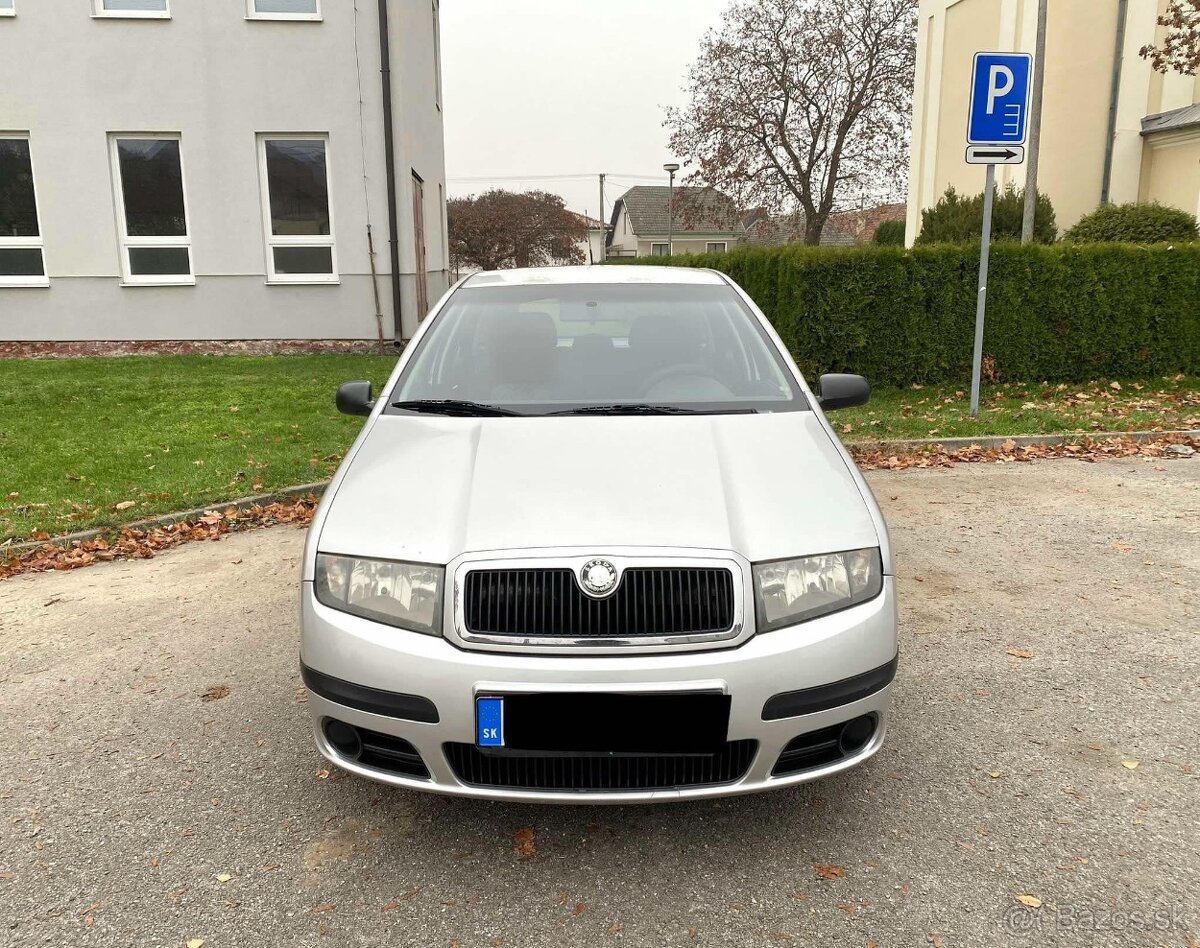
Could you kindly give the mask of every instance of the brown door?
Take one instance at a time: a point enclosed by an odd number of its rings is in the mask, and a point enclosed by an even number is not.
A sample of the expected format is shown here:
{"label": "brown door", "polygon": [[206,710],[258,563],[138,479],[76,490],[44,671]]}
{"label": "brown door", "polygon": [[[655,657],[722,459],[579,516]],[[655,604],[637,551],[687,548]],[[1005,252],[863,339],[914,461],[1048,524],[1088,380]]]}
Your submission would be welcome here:
{"label": "brown door", "polygon": [[413,206],[415,257],[415,273],[417,296],[417,309],[418,319],[422,319],[428,314],[429,306],[427,276],[424,213],[424,188],[422,179],[414,171],[413,176]]}

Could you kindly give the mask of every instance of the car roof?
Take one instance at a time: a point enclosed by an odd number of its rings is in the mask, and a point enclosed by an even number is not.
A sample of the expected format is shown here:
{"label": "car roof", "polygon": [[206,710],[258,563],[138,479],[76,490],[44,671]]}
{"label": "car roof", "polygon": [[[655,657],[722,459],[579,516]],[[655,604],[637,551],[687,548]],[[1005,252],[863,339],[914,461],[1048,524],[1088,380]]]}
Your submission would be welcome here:
{"label": "car roof", "polygon": [[519,286],[537,285],[612,284],[654,284],[723,285],[726,281],[717,271],[682,267],[662,267],[631,265],[605,265],[601,266],[572,266],[518,269],[482,272],[468,277],[463,284],[465,288],[508,285]]}

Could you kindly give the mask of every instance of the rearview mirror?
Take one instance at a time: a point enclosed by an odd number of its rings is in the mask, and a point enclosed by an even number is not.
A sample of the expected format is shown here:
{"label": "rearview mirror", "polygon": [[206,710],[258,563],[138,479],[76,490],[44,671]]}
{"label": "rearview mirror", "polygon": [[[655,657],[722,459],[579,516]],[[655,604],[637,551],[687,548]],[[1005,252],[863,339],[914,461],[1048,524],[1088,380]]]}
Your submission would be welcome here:
{"label": "rearview mirror", "polygon": [[850,374],[827,374],[820,377],[820,394],[818,401],[823,410],[830,411],[842,408],[862,406],[868,404],[870,397],[870,385],[862,376]]}
{"label": "rearview mirror", "polygon": [[344,414],[354,416],[369,416],[374,406],[372,386],[371,382],[363,380],[345,382],[339,388],[336,395],[336,404],[338,411]]}

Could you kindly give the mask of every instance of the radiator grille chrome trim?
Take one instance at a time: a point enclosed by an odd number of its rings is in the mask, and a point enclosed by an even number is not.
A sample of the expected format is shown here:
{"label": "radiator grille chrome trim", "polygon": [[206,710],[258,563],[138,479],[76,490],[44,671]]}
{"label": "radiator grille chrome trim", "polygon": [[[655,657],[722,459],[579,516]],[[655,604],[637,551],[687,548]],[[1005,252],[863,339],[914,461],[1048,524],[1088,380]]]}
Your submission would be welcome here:
{"label": "radiator grille chrome trim", "polygon": [[[750,633],[745,620],[749,565],[729,553],[704,551],[617,551],[598,549],[584,552],[564,551],[562,555],[513,555],[479,554],[477,559],[467,556],[451,566],[453,610],[447,610],[446,637],[464,648],[488,651],[535,651],[551,654],[620,654],[696,650],[740,644]],[[550,614],[526,617],[512,612],[501,622],[494,607],[487,616],[470,599],[478,592],[476,575],[518,574],[525,576],[554,576],[552,594],[559,597],[577,590],[576,627],[558,628]],[[709,603],[709,608],[686,610],[686,589],[678,587],[673,595],[674,615],[653,615],[625,594],[649,589],[642,581],[652,574],[714,578],[725,604]],[[582,568],[600,555],[618,570],[619,586],[608,598],[598,600],[583,592],[578,582]],[[583,610],[595,610],[590,619],[582,618]]]}

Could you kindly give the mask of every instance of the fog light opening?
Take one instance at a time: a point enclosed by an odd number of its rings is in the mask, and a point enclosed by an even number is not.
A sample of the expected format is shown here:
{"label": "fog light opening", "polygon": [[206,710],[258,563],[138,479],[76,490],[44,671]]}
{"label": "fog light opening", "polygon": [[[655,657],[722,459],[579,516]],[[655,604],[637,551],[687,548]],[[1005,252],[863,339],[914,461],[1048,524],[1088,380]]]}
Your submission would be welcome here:
{"label": "fog light opening", "polygon": [[338,753],[345,757],[356,760],[362,752],[362,741],[357,729],[351,725],[332,719],[327,719],[324,724],[323,728],[325,736],[328,741]]}
{"label": "fog light opening", "polygon": [[871,739],[875,731],[875,718],[871,715],[865,715],[848,721],[843,727],[839,737],[839,747],[843,755],[849,756],[862,750]]}

